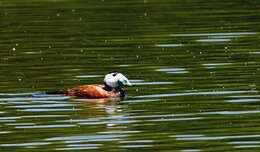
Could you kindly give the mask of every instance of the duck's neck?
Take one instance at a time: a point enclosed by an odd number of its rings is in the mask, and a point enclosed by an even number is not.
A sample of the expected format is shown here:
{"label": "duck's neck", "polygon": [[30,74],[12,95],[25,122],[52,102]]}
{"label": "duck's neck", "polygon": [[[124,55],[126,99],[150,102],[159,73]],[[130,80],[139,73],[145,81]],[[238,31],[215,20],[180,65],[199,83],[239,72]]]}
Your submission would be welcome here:
{"label": "duck's neck", "polygon": [[104,90],[108,91],[112,91],[113,89],[113,88],[109,86],[105,83],[104,82],[105,88],[104,86]]}
{"label": "duck's neck", "polygon": [[[127,96],[126,95],[125,91],[120,87],[115,87],[117,88],[114,88],[117,92],[120,92],[120,96],[123,97]],[[104,85],[105,85],[104,90],[108,91],[112,91],[114,89],[112,87],[108,86],[105,82]]]}
{"label": "duck's neck", "polygon": [[119,87],[115,88],[115,90],[119,92],[120,92],[120,96],[123,97],[127,96],[126,95],[125,91],[121,88]]}

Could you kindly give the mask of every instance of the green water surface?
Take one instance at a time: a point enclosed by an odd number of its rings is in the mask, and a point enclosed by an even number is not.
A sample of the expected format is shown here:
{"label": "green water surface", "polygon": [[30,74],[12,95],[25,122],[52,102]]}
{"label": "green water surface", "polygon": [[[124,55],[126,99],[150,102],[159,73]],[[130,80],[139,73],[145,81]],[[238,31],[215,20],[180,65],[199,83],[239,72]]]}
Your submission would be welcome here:
{"label": "green water surface", "polygon": [[[185,152],[210,151],[258,151],[260,146],[260,97],[259,93],[260,77],[260,27],[260,2],[252,0],[247,1],[241,0],[232,1],[221,0],[105,0],[0,0],[0,152],[9,152],[104,151],[119,152],[140,151],[160,151],[164,152],[175,151]],[[59,95],[48,95],[40,94],[49,91],[65,90],[82,84],[103,83],[103,76],[112,71],[119,71],[128,77],[130,81],[136,83],[135,87],[125,88],[128,97],[121,100],[81,99]]]}

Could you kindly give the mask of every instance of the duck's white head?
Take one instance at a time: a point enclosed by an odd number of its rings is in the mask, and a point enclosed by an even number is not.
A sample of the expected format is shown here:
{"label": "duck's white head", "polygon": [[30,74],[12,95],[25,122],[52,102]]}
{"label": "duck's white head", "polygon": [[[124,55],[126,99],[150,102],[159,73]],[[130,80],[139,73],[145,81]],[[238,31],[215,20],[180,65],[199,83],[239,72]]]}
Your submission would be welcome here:
{"label": "duck's white head", "polygon": [[131,86],[135,85],[131,83],[130,82],[123,74],[116,72],[112,72],[114,73],[110,73],[105,76],[104,81],[105,85],[107,85],[109,87],[113,88],[117,88],[121,86]]}

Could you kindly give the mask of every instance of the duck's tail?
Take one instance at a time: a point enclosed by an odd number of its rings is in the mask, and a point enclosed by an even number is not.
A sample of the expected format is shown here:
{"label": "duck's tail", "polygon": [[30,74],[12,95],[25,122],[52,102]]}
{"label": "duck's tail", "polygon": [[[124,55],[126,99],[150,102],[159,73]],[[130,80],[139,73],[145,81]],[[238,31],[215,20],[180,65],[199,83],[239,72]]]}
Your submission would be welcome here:
{"label": "duck's tail", "polygon": [[68,94],[67,91],[63,91],[61,90],[59,91],[53,91],[41,93],[35,93],[34,96],[41,96],[54,95],[67,95]]}
{"label": "duck's tail", "polygon": [[68,94],[68,92],[63,90],[58,90],[60,91],[54,91],[46,92],[47,96],[49,93],[49,95],[58,94],[64,94],[64,95]]}

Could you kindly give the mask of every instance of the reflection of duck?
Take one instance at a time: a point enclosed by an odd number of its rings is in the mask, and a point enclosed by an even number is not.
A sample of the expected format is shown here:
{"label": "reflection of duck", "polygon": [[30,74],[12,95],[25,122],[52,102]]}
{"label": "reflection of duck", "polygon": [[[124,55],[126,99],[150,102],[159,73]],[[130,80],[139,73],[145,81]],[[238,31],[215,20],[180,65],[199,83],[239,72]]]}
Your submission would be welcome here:
{"label": "reflection of duck", "polygon": [[122,107],[122,105],[118,104],[121,99],[122,98],[111,98],[95,99],[77,98],[72,98],[72,102],[73,101],[76,103],[80,104],[80,106],[88,108],[87,110],[89,111],[94,110],[100,111],[100,112],[97,112],[100,118],[100,113],[102,111],[104,110],[107,114],[114,114],[118,112]]}
{"label": "reflection of duck", "polygon": [[[102,98],[97,99],[77,98],[71,98],[71,102],[72,101],[79,106],[84,108],[80,108],[84,111],[84,115],[81,115],[80,124],[92,125],[95,124],[106,124],[107,128],[112,127],[117,124],[114,123],[114,122],[123,120],[123,115],[125,110],[122,110],[128,105],[124,104],[120,104],[119,102],[122,98],[106,98],[100,99]],[[87,119],[85,122],[83,120]]]}
{"label": "reflection of duck", "polygon": [[107,74],[104,79],[104,85],[97,84],[85,85],[80,86],[70,89],[66,91],[62,91],[62,94],[65,94],[71,96],[83,97],[90,98],[108,98],[125,97],[126,95],[125,91],[120,87],[123,86],[133,86],[133,84],[122,74],[117,72],[113,72],[108,74]]}

